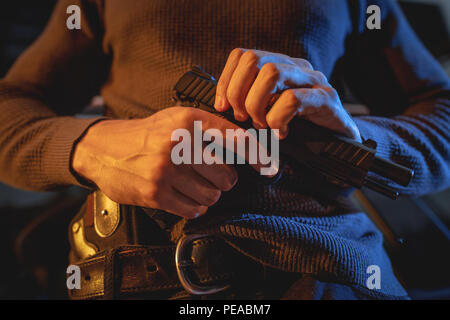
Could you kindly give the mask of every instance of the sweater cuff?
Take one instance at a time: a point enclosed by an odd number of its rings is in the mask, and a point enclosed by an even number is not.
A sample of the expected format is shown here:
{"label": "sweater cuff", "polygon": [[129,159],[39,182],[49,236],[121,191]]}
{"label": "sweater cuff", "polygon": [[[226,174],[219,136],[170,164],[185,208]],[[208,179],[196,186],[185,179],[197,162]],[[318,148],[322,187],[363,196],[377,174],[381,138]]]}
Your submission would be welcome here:
{"label": "sweater cuff", "polygon": [[70,117],[62,117],[58,119],[59,125],[55,135],[51,138],[46,154],[46,158],[41,162],[44,167],[42,172],[46,172],[49,182],[54,185],[74,185],[89,188],[94,188],[95,186],[85,179],[78,175],[72,167],[72,160],[76,145],[85,135],[91,126],[99,122],[108,118],[104,117],[100,117],[85,119]]}

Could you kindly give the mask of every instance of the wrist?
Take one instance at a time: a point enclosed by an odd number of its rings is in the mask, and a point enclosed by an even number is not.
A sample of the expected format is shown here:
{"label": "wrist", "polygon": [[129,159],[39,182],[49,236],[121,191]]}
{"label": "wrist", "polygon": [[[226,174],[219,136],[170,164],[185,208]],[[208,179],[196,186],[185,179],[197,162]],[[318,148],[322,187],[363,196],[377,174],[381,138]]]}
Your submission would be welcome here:
{"label": "wrist", "polygon": [[95,180],[93,173],[97,171],[97,162],[95,158],[95,151],[99,143],[99,138],[98,138],[103,130],[104,124],[113,120],[101,120],[90,127],[86,131],[78,140],[75,144],[71,162],[71,169],[83,185],[93,185]]}

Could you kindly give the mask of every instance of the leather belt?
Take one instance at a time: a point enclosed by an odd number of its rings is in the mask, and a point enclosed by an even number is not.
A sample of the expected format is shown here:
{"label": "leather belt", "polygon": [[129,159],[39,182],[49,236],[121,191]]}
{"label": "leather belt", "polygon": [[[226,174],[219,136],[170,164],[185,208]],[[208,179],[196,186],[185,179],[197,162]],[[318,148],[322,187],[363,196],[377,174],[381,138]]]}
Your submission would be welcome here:
{"label": "leather belt", "polygon": [[185,289],[192,294],[209,294],[226,289],[233,279],[250,276],[253,278],[263,270],[262,265],[239,253],[220,239],[196,235],[191,235],[179,240],[178,249],[175,245],[163,246],[123,246],[112,250],[101,252],[90,258],[74,264],[80,267],[81,273],[81,288],[69,290],[70,299],[93,299],[100,298],[111,299],[139,293],[148,293],[173,289]]}

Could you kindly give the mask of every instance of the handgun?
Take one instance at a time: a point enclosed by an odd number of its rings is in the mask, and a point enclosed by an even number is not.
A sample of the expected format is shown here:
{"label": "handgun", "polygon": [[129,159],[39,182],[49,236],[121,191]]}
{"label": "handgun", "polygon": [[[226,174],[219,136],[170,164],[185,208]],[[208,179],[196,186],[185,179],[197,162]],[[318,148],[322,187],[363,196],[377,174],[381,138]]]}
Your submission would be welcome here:
{"label": "handgun", "polygon": [[[297,116],[289,125],[289,135],[279,143],[280,159],[289,158],[302,165],[324,176],[330,180],[358,188],[366,187],[393,199],[398,199],[399,192],[390,186],[376,180],[367,173],[372,172],[403,186],[408,186],[415,172],[406,167],[376,155],[377,142],[368,139],[360,143],[329,130]],[[195,66],[181,77],[174,87],[175,95],[174,100],[218,115],[244,128],[252,127],[250,120],[245,123],[236,121],[231,108],[225,112],[219,112],[214,109],[217,82],[214,77],[204,71],[201,67]]]}

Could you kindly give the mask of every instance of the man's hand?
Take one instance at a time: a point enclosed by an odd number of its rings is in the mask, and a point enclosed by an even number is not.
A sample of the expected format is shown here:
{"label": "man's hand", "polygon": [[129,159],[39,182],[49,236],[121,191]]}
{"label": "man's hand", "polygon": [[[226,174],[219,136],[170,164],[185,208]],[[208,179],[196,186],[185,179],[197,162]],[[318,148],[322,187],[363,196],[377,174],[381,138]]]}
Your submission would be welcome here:
{"label": "man's hand", "polygon": [[312,65],[306,60],[263,51],[242,49],[238,48],[231,52],[219,80],[216,93],[215,107],[217,111],[222,112],[232,107],[237,121],[245,121],[251,116],[255,128],[266,128],[279,129],[281,140],[287,136],[289,122],[296,116],[302,117],[320,126],[325,127],[359,141],[361,140],[359,130],[350,116],[343,107],[336,91],[321,72],[313,70]]}
{"label": "man's hand", "polygon": [[109,198],[120,203],[160,209],[187,218],[194,218],[206,212],[208,207],[217,202],[222,192],[230,190],[237,181],[238,177],[234,167],[224,164],[174,165],[171,159],[171,149],[177,142],[170,141],[174,129],[186,128],[192,133],[194,120],[201,120],[204,130],[211,128],[219,129],[225,135],[225,129],[237,129],[237,126],[221,118],[199,109],[180,107],[173,107],[160,111],[145,119],[129,120],[106,120],[93,125],[76,147],[72,163],[75,171],[98,186]]}

